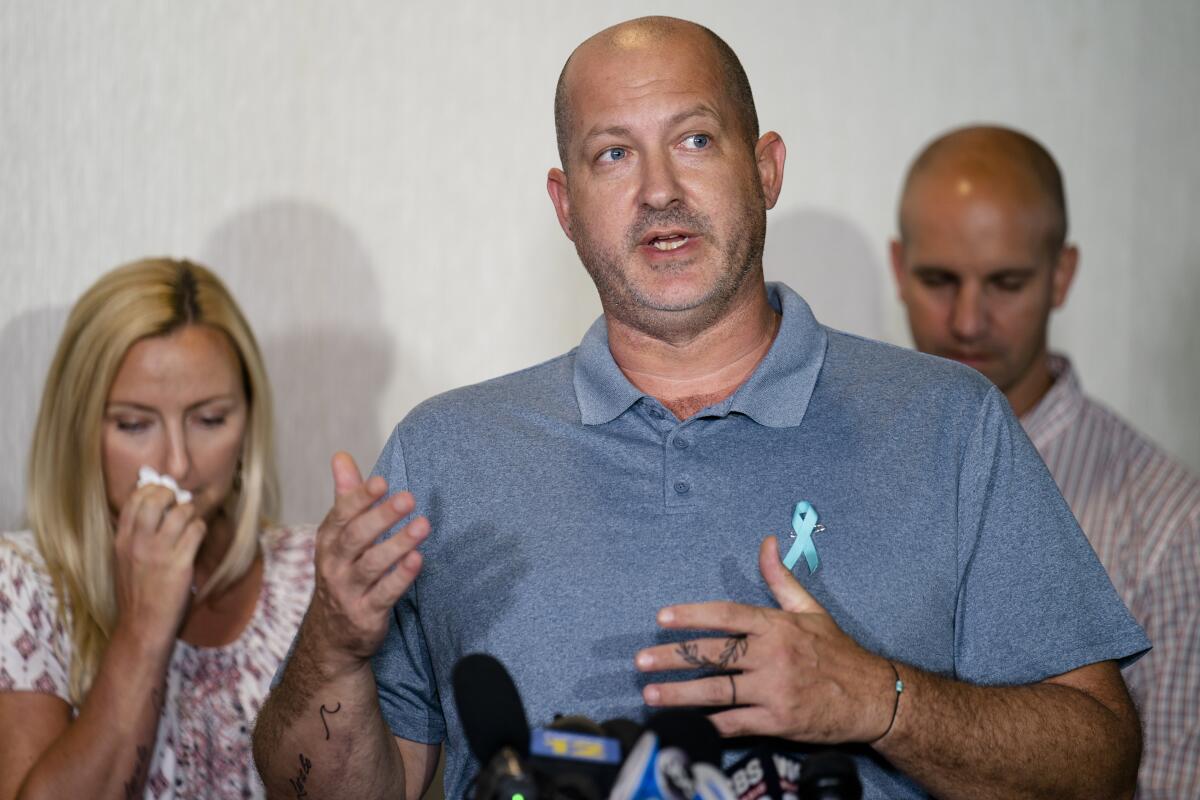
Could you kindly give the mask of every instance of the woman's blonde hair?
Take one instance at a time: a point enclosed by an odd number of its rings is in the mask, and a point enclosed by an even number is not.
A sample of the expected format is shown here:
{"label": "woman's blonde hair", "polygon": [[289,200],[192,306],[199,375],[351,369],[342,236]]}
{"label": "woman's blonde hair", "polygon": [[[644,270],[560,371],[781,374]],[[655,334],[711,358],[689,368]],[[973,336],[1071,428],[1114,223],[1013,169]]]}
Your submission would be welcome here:
{"label": "woman's blonde hair", "polygon": [[117,621],[113,558],[114,519],[107,500],[102,463],[102,425],[110,389],[127,350],[140,339],[168,334],[186,325],[203,324],[224,332],[238,354],[248,407],[247,426],[241,452],[240,478],[225,506],[235,532],[230,548],[197,597],[220,591],[245,574],[256,557],[260,527],[278,514],[279,492],[273,445],[272,398],[263,359],[248,323],[224,284],[207,268],[183,260],[149,259],[119,267],[101,277],[77,302],[69,315],[44,387],[28,464],[27,515],[60,600],[59,613],[68,624],[73,652],[70,668],[70,697],[77,706],[88,691]]}

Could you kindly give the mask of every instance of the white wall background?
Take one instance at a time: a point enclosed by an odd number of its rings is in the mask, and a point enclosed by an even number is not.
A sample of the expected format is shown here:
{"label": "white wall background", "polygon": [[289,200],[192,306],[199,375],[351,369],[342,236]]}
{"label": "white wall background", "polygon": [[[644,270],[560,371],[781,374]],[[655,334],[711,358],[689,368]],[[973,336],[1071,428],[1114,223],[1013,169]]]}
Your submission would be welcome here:
{"label": "white wall background", "polygon": [[1077,359],[1085,385],[1194,468],[1200,468],[1200,155],[1200,2],[1032,1],[716,2],[338,2],[214,0],[203,2],[0,0],[0,440],[0,528],[18,524],[25,457],[40,386],[68,306],[103,270],[146,254],[190,256],[212,265],[231,284],[263,341],[278,396],[287,517],[319,519],[328,503],[327,459],[335,447],[347,448],[369,467],[392,424],[424,396],[543,360],[573,346],[599,309],[590,284],[555,222],[543,186],[555,157],[551,109],[557,70],[576,43],[603,26],[643,13],[670,13],[706,23],[727,39],[745,60],[765,127],[780,130],[791,149],[783,198],[769,219],[768,272],[806,293],[823,321],[901,343],[909,340],[884,262],[899,181],[910,157],[934,133],[965,121],[1000,121],[1028,129],[1049,145],[1063,165],[1082,266],[1069,307],[1056,318],[1052,337]]}

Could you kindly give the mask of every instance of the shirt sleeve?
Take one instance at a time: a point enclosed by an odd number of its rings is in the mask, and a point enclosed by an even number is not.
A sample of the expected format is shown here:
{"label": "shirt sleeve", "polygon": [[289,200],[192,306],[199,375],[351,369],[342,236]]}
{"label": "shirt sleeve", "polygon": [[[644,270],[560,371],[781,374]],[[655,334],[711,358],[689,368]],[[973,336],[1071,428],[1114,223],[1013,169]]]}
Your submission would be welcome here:
{"label": "shirt sleeve", "polygon": [[69,703],[69,668],[65,629],[58,617],[49,577],[33,563],[34,554],[0,536],[0,691],[30,691],[55,695]]}
{"label": "shirt sleeve", "polygon": [[1154,651],[1129,671],[1127,678],[1131,691],[1141,704],[1145,745],[1142,768],[1139,774],[1139,798],[1200,797],[1200,589],[1200,517],[1193,513],[1173,534],[1171,547],[1162,555],[1154,579],[1143,580],[1133,602],[1138,618],[1145,620],[1146,630],[1154,644]]}
{"label": "shirt sleeve", "polygon": [[960,679],[984,685],[1017,685],[1037,682],[1094,662],[1113,659],[1126,666],[1150,648],[1148,639],[1123,604],[1032,444],[1019,426],[1003,396],[993,387],[986,396],[961,458],[959,477],[959,586],[955,620],[955,670]]}
{"label": "shirt sleeve", "polygon": [[[421,622],[419,599],[421,580],[419,574],[416,581],[393,608],[386,637],[372,660],[383,718],[394,736],[431,745],[445,739],[446,728],[427,642]],[[409,481],[403,447],[398,427],[387,442],[372,472],[387,479],[390,494],[408,489]],[[394,535],[408,520],[401,520],[386,536]]]}

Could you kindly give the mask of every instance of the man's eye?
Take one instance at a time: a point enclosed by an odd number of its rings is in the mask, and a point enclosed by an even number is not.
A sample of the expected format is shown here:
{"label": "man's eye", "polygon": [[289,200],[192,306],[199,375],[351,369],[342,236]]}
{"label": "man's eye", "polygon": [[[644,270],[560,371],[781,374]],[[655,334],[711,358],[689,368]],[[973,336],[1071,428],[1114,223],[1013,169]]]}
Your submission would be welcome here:
{"label": "man's eye", "polygon": [[1002,291],[1009,292],[1017,292],[1024,288],[1027,282],[1026,278],[1022,276],[1015,276],[1011,277],[1004,277],[997,279],[993,284]]}
{"label": "man's eye", "polygon": [[605,150],[600,154],[599,160],[611,162],[621,160],[625,158],[627,154],[626,148],[618,147],[613,147]]}
{"label": "man's eye", "polygon": [[685,138],[684,143],[690,149],[703,149],[709,146],[710,142],[710,137],[705,134],[693,134]]}
{"label": "man's eye", "polygon": [[918,281],[924,286],[931,288],[938,288],[950,285],[953,279],[945,274],[934,273],[930,274],[922,274],[918,275]]}

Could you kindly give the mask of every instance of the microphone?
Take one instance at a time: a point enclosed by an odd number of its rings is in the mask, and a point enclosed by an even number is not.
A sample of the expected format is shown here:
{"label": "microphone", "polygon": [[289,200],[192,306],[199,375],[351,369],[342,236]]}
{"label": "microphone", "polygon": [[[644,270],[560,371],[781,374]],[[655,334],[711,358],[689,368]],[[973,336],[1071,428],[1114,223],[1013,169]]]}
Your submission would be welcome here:
{"label": "microphone", "polygon": [[691,762],[717,765],[721,763],[722,744],[720,736],[708,716],[695,710],[679,709],[665,709],[654,714],[647,720],[646,729],[657,734],[665,747],[677,747],[683,751]]}
{"label": "microphone", "polygon": [[855,763],[851,757],[833,750],[821,751],[807,756],[803,762],[791,755],[761,748],[750,753],[729,768],[727,772],[737,800],[861,800],[862,790]]}
{"label": "microphone", "polygon": [[547,796],[559,800],[601,800],[613,784],[621,761],[621,746],[619,741],[606,735],[602,726],[583,716],[559,716],[546,728],[538,728],[533,731],[530,744],[530,765],[542,782]]}
{"label": "microphone", "polygon": [[494,658],[485,654],[471,654],[460,659],[451,673],[455,702],[470,749],[482,767],[475,780],[474,793],[475,800],[538,800],[537,786],[525,763],[529,755],[530,731],[518,691],[506,669]]}
{"label": "microphone", "polygon": [[709,718],[695,711],[669,710],[652,716],[647,723],[646,729],[628,756],[610,795],[611,800],[735,800],[731,784],[718,767],[721,749],[719,737]]}
{"label": "microphone", "polygon": [[643,727],[638,723],[626,718],[614,718],[600,723],[605,736],[615,740],[619,743],[622,759],[627,758],[643,732]]}
{"label": "microphone", "polygon": [[729,767],[726,772],[733,788],[734,796],[739,800],[781,800],[784,796],[774,760],[766,749],[756,749]]}
{"label": "microphone", "polygon": [[855,762],[851,757],[839,752],[831,750],[817,753],[808,757],[804,763],[799,782],[799,800],[862,800],[862,787]]}
{"label": "microphone", "polygon": [[652,731],[645,731],[622,766],[608,800],[690,800],[691,786],[680,786],[681,780],[689,766],[681,750],[677,748],[662,748],[657,735]]}

